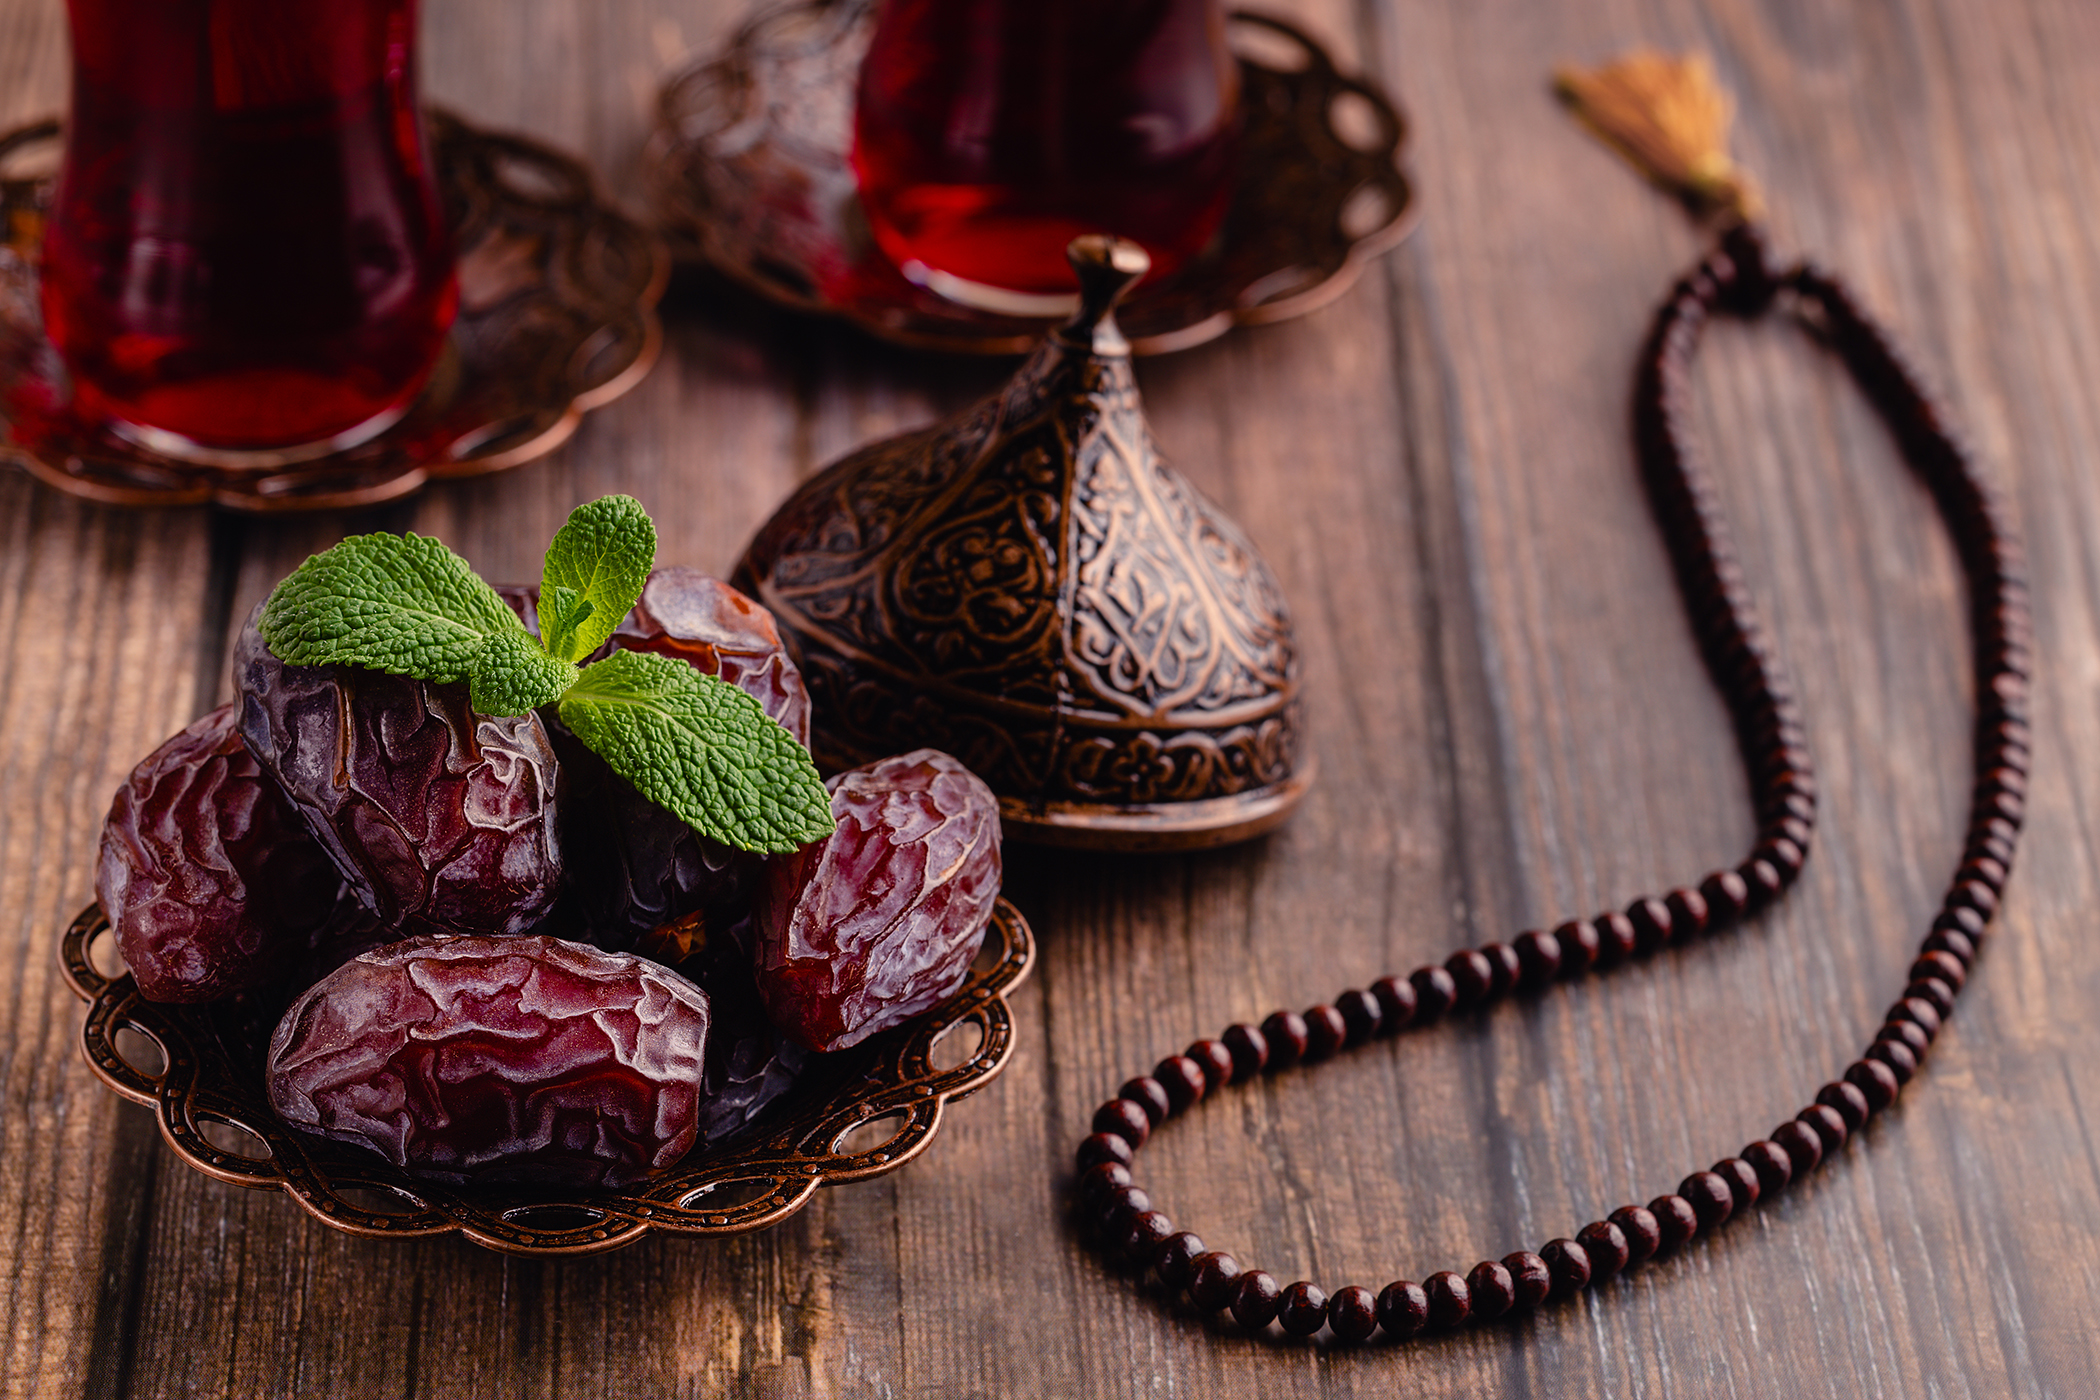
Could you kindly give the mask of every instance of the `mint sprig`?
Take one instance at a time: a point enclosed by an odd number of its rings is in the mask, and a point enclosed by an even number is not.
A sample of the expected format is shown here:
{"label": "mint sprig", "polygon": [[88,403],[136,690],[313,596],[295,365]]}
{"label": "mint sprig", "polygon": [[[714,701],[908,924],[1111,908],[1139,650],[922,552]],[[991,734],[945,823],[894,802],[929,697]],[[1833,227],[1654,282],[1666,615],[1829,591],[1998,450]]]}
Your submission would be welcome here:
{"label": "mint sprig", "polygon": [[468,682],[472,707],[488,715],[516,715],[552,704],[575,735],[646,796],[712,839],[746,850],[786,853],[831,832],[830,801],[807,751],[746,692],[673,658],[622,650],[579,670],[576,663],[607,641],[638,599],[654,561],[656,529],[639,501],[612,495],[578,507],[552,541],[544,560],[538,638],[462,559],[438,541],[410,534],[354,536],[307,560],[273,591],[258,622],[264,643],[289,665],[356,665],[439,683]]}

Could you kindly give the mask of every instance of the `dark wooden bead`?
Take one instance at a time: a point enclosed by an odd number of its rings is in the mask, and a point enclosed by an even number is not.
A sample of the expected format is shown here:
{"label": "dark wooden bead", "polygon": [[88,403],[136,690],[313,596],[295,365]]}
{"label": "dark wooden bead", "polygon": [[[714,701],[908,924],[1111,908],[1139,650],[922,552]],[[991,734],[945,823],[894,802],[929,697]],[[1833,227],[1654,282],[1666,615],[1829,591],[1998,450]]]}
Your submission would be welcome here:
{"label": "dark wooden bead", "polygon": [[1790,881],[1798,877],[1805,864],[1805,854],[1802,848],[1791,840],[1781,837],[1760,844],[1758,851],[1761,858],[1771,863],[1778,871],[1784,880]]}
{"label": "dark wooden bead", "polygon": [[1734,1210],[1734,1194],[1728,1182],[1714,1172],[1703,1171],[1691,1174],[1680,1184],[1677,1193],[1690,1203],[1703,1230],[1712,1230],[1727,1220]]}
{"label": "dark wooden bead", "polygon": [[1113,1161],[1105,1161],[1090,1168],[1080,1176],[1077,1189],[1078,1197],[1090,1213],[1098,1214],[1106,1208],[1112,1193],[1134,1184],[1132,1173],[1124,1164]]}
{"label": "dark wooden bead", "polygon": [[1658,1226],[1658,1254],[1670,1254],[1681,1248],[1697,1234],[1699,1227],[1698,1216],[1692,1204],[1682,1196],[1674,1193],[1655,1198],[1647,1207]]}
{"label": "dark wooden bead", "polygon": [[1613,912],[1600,915],[1590,922],[1596,935],[1597,945],[1594,960],[1596,966],[1608,969],[1622,964],[1635,954],[1638,944],[1637,932],[1632,922],[1625,914]]}
{"label": "dark wooden bead", "polygon": [[1893,1006],[1889,1013],[1889,1020],[1904,1020],[1916,1025],[1929,1038],[1936,1038],[1944,1020],[1937,1008],[1931,1003],[1920,998],[1906,996]]}
{"label": "dark wooden bead", "polygon": [[1759,1140],[1746,1145],[1739,1154],[1739,1158],[1754,1170],[1761,1195],[1768,1198],[1784,1191],[1791,1182],[1794,1172],[1792,1155],[1782,1144],[1771,1140]]}
{"label": "dark wooden bead", "polygon": [[1078,1150],[1078,1164],[1083,1172],[1104,1163],[1115,1163],[1127,1167],[1134,1161],[1134,1153],[1127,1140],[1118,1135],[1096,1132],[1083,1139]]}
{"label": "dark wooden bead", "polygon": [[1976,943],[1967,935],[1955,929],[1935,929],[1924,941],[1923,948],[1929,952],[1945,952],[1959,961],[1966,967],[1973,964],[1976,953]]}
{"label": "dark wooden bead", "polygon": [[1111,1242],[1113,1252],[1131,1267],[1142,1268],[1150,1264],[1161,1244],[1174,1233],[1172,1222],[1165,1214],[1155,1209],[1138,1213],[1125,1219]]}
{"label": "dark wooden bead", "polygon": [[1813,802],[1807,799],[1799,799],[1797,805],[1806,807],[1808,813],[1791,815],[1773,824],[1771,831],[1776,838],[1788,840],[1806,853],[1812,841],[1813,829],[1812,824]]}
{"label": "dark wooden bead", "polygon": [[[1988,886],[1976,880],[1962,880],[1947,896],[1949,903],[1970,908],[1986,921],[1995,913],[1999,903],[1998,894]],[[2001,803],[2018,801],[2007,795],[2001,795],[1996,800]]]}
{"label": "dark wooden bead", "polygon": [[1551,1280],[1550,1297],[1564,1297],[1580,1291],[1589,1285],[1592,1271],[1588,1257],[1582,1246],[1573,1239],[1560,1238],[1548,1242],[1538,1253],[1547,1266]]}
{"label": "dark wooden bead", "polygon": [[1274,1276],[1262,1269],[1251,1269],[1240,1275],[1235,1296],[1230,1305],[1234,1318],[1242,1328],[1250,1332],[1260,1331],[1276,1317],[1282,1306],[1284,1291]]}
{"label": "dark wooden bead", "polygon": [[1490,966],[1491,974],[1490,998],[1502,998],[1515,989],[1521,970],[1516,950],[1497,941],[1485,945],[1479,950]]}
{"label": "dark wooden bead", "polygon": [[1185,1056],[1201,1067],[1208,1091],[1213,1092],[1231,1083],[1235,1076],[1235,1056],[1222,1040],[1205,1038],[1191,1043],[1184,1052]]}
{"label": "dark wooden bead", "polygon": [[1958,880],[1974,881],[1987,887],[1995,893],[2002,892],[2008,873],[2003,863],[1988,856],[1978,856],[1965,860],[1957,875]]}
{"label": "dark wooden bead", "polygon": [[1757,858],[1746,862],[1737,870],[1748,892],[1748,910],[1757,911],[1766,908],[1784,892],[1787,880],[1769,859]]}
{"label": "dark wooden bead", "polygon": [[1936,976],[1912,981],[1906,986],[1904,994],[1906,999],[1915,998],[1928,1002],[1944,1018],[1951,1013],[1954,1002],[1954,993],[1949,985]]}
{"label": "dark wooden bead", "polygon": [[1300,1280],[1284,1287],[1277,1319],[1288,1334],[1300,1337],[1310,1337],[1326,1323],[1327,1298],[1323,1290],[1310,1281]]}
{"label": "dark wooden bead", "polygon": [[1975,943],[1980,945],[1987,927],[1986,921],[1975,911],[1966,907],[1957,906],[1943,909],[1933,922],[1933,929],[1950,929],[1963,933]]}
{"label": "dark wooden bead", "polygon": [[1496,1261],[1482,1261],[1467,1274],[1466,1281],[1472,1319],[1477,1322],[1488,1322],[1498,1319],[1510,1311],[1515,1301],[1514,1279],[1505,1265]]}
{"label": "dark wooden bead", "polygon": [[1534,990],[1549,984],[1559,976],[1563,964],[1562,945],[1556,934],[1533,930],[1521,934],[1514,943],[1520,966],[1519,985],[1528,990]]}
{"label": "dark wooden bead", "polygon": [[1671,941],[1673,914],[1663,901],[1650,897],[1638,900],[1628,906],[1624,912],[1635,927],[1638,952],[1645,957]]}
{"label": "dark wooden bead", "polygon": [[2009,867],[2017,841],[2018,825],[2000,818],[1993,818],[1976,825],[1972,830],[1972,838],[1980,844],[1980,848]]}
{"label": "dark wooden bead", "polygon": [[1493,968],[1486,956],[1478,949],[1463,949],[1451,955],[1444,966],[1452,981],[1454,991],[1453,1012],[1464,1012],[1475,1008],[1491,998],[1493,986]]}
{"label": "dark wooden bead", "polygon": [[1265,1019],[1260,1028],[1268,1049],[1266,1068],[1270,1071],[1280,1071],[1296,1065],[1303,1058],[1308,1042],[1308,1031],[1304,1018],[1295,1011],[1279,1010]]}
{"label": "dark wooden bead", "polygon": [[1428,1322],[1428,1301],[1426,1291],[1418,1284],[1404,1279],[1391,1283],[1379,1293],[1375,1306],[1379,1326],[1387,1336],[1397,1340],[1404,1340],[1420,1333]]}
{"label": "dark wooden bead", "polygon": [[1882,1025],[1876,1039],[1900,1042],[1911,1051],[1914,1063],[1921,1064],[1931,1044],[1930,1039],[1919,1026],[1909,1021],[1893,1019]]}
{"label": "dark wooden bead", "polygon": [[1630,1246],[1617,1224],[1607,1220],[1593,1222],[1579,1230],[1576,1240],[1589,1260],[1593,1284],[1602,1284],[1624,1268],[1630,1257]]}
{"label": "dark wooden bead", "polygon": [[1901,1086],[1890,1066],[1877,1059],[1862,1059],[1849,1066],[1845,1073],[1846,1081],[1856,1087],[1864,1097],[1870,1112],[1878,1113],[1891,1105],[1899,1094]]}
{"label": "dark wooden bead", "polygon": [[1151,1077],[1164,1089],[1173,1112],[1181,1112],[1202,1099],[1208,1090],[1208,1079],[1202,1067],[1193,1059],[1185,1055],[1174,1055],[1163,1059],[1155,1068]]}
{"label": "dark wooden bead", "polygon": [[1378,1325],[1375,1296],[1366,1288],[1350,1285],[1337,1290],[1327,1301],[1327,1324],[1337,1340],[1349,1344],[1361,1343],[1369,1338]]}
{"label": "dark wooden bead", "polygon": [[1453,1271],[1439,1271],[1425,1280],[1424,1287],[1428,1300],[1428,1319],[1430,1324],[1439,1329],[1454,1329],[1464,1324],[1470,1316],[1471,1304],[1469,1292],[1465,1279]]}
{"label": "dark wooden bead", "polygon": [[1102,1104],[1092,1119],[1092,1130],[1124,1137],[1133,1149],[1142,1147],[1149,1136],[1151,1120],[1141,1104],[1119,1097]]}
{"label": "dark wooden bead", "polygon": [[1416,994],[1417,1002],[1415,1018],[1416,1022],[1433,1022],[1451,1010],[1456,994],[1451,974],[1444,967],[1431,965],[1420,968],[1411,974],[1409,980]]}
{"label": "dark wooden bead", "polygon": [[1134,1183],[1112,1188],[1103,1195],[1096,1217],[1097,1221],[1111,1238],[1120,1232],[1129,1219],[1150,1210],[1153,1206],[1148,1192]]}
{"label": "dark wooden bead", "polygon": [[1797,1114],[1795,1118],[1816,1133],[1821,1141],[1824,1157],[1829,1157],[1848,1141],[1852,1127],[1842,1112],[1833,1106],[1819,1101]]}
{"label": "dark wooden bead", "polygon": [[1740,920],[1751,904],[1748,884],[1741,875],[1732,869],[1709,873],[1701,883],[1698,891],[1708,910],[1708,927],[1715,931],[1731,926]]}
{"label": "dark wooden bead", "polygon": [[1355,1047],[1373,1038],[1380,1033],[1383,1014],[1379,999],[1369,991],[1352,989],[1339,995],[1334,1004],[1341,1016],[1345,1027],[1344,1046]]}
{"label": "dark wooden bead", "polygon": [[1753,1166],[1739,1157],[1728,1157],[1714,1163],[1710,1170],[1727,1184],[1732,1198],[1731,1218],[1744,1214],[1760,1199],[1762,1191],[1761,1180]]}
{"label": "dark wooden bead", "polygon": [[1307,1009],[1301,1016],[1308,1035],[1303,1059],[1308,1062],[1317,1062],[1330,1058],[1341,1049],[1348,1039],[1348,1028],[1342,1013],[1334,1005],[1320,1004]]}
{"label": "dark wooden bead", "polygon": [[1811,1126],[1799,1120],[1789,1120],[1773,1130],[1769,1140],[1787,1153],[1793,1178],[1804,1176],[1819,1164],[1824,1153],[1822,1138]]}
{"label": "dark wooden bead", "polygon": [[1154,1268],[1161,1282],[1170,1289],[1177,1291],[1187,1288],[1193,1278],[1196,1259],[1207,1251],[1202,1239],[1190,1231],[1181,1231],[1169,1236],[1159,1247],[1154,1256]]}
{"label": "dark wooden bead", "polygon": [[1208,1251],[1195,1260],[1188,1291],[1192,1301],[1202,1310],[1214,1313],[1229,1306],[1234,1300],[1242,1270],[1236,1259],[1223,1251]]}
{"label": "dark wooden bead", "polygon": [[1172,1102],[1165,1087],[1151,1076],[1140,1076],[1127,1081],[1118,1091],[1119,1097],[1138,1104],[1144,1111],[1151,1125],[1156,1126],[1172,1112]]}
{"label": "dark wooden bead", "polygon": [[1260,1029],[1245,1023],[1236,1023],[1225,1031],[1221,1038],[1232,1059],[1234,1080],[1240,1082],[1251,1080],[1263,1071],[1269,1056],[1268,1044]]}
{"label": "dark wooden bead", "polygon": [[1899,1087],[1908,1083],[1915,1073],[1918,1061],[1908,1045],[1896,1040],[1877,1038],[1862,1058],[1879,1062],[1888,1068]]}
{"label": "dark wooden bead", "polygon": [[1818,1093],[1816,1102],[1834,1109],[1843,1118],[1848,1131],[1856,1132],[1872,1111],[1862,1091],[1849,1082],[1839,1081],[1824,1085]]}
{"label": "dark wooden bead", "polygon": [[1677,888],[1664,897],[1672,918],[1672,941],[1678,943],[1689,942],[1706,932],[1709,926],[1709,911],[1705,897],[1697,889]]}
{"label": "dark wooden bead", "polygon": [[1558,975],[1564,978],[1573,978],[1585,974],[1596,965],[1600,949],[1597,930],[1590,921],[1568,920],[1554,929],[1551,935],[1557,940],[1561,953],[1561,967]]}
{"label": "dark wooden bead", "polygon": [[1660,1226],[1652,1211],[1637,1205],[1625,1205],[1610,1214],[1609,1222],[1618,1228],[1627,1247],[1627,1263],[1641,1263],[1654,1256],[1660,1246]]}
{"label": "dark wooden bead", "polygon": [[1512,1284],[1514,1309],[1521,1311],[1533,1309],[1546,1299],[1552,1289],[1552,1277],[1545,1260],[1537,1254],[1527,1251],[1516,1251],[1504,1257],[1501,1262],[1509,1274]]}
{"label": "dark wooden bead", "polygon": [[1382,1013],[1380,1032],[1387,1035],[1396,1034],[1412,1023],[1415,1018],[1417,1005],[1417,994],[1412,983],[1408,979],[1386,976],[1373,983],[1371,990],[1378,1002]]}
{"label": "dark wooden bead", "polygon": [[[1974,817],[1982,820],[2001,819],[2016,823],[2024,821],[2025,799],[2015,794],[1999,792],[1979,795],[1974,805],[1973,812]],[[1980,906],[1971,905],[1981,913],[1989,912]]]}

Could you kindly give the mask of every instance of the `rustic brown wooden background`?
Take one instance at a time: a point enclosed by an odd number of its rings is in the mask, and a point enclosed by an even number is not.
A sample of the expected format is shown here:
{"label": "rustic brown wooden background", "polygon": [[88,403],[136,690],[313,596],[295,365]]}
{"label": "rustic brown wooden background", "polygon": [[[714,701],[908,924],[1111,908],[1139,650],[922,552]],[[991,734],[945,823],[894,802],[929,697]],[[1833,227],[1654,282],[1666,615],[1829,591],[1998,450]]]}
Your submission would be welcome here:
{"label": "rustic brown wooden background", "polygon": [[[723,1243],[656,1240],[604,1259],[524,1263],[453,1242],[365,1244],[187,1170],[83,1068],[53,943],[89,891],[97,828],[116,783],[156,742],[224,695],[227,627],[300,557],[351,530],[412,527],[450,540],[492,578],[522,577],[573,503],[624,489],[656,510],[667,558],[724,569],[778,497],[838,452],[964,404],[1003,369],[895,351],[692,279],[673,295],[668,353],[652,378],[543,464],[365,516],[277,522],[92,508],[0,472],[0,1389],[12,1396],[1380,1395],[2074,1397],[2100,1386],[2100,971],[2090,950],[2100,850],[2100,70],[2100,10],[2081,0],[1467,0],[1270,0],[1401,95],[1415,122],[1421,229],[1334,307],[1140,368],[1159,436],[1187,474],[1251,528],[1295,603],[1324,778],[1291,827],[1261,845],[1186,859],[1015,855],[1010,889],[1044,943],[1015,1065],[903,1173],[828,1193],[783,1228]],[[1100,1268],[1066,1224],[1069,1153],[1104,1094],[1195,1034],[1695,875],[1740,852],[1752,828],[1721,709],[1696,661],[1627,452],[1629,366],[1653,301],[1700,245],[1682,217],[1576,132],[1545,94],[1549,66],[1643,42],[1708,48],[1740,101],[1738,151],[1769,187],[1780,239],[1841,267],[1908,340],[2013,491],[2033,549],[2040,677],[2032,822],[2001,922],[1951,1028],[1903,1104],[1808,1185],[1682,1255],[1531,1320],[1408,1347],[1329,1353],[1215,1331]],[[1927,502],[1847,384],[1798,336],[1721,328],[1700,369],[1705,413],[1754,582],[1799,678],[1825,791],[1820,842],[1797,893],[1743,933],[1206,1105],[1148,1149],[1140,1176],[1181,1223],[1279,1274],[1376,1285],[1537,1243],[1662,1189],[1773,1125],[1857,1052],[1895,989],[1957,851],[1969,716],[1958,574]],[[577,148],[630,200],[654,83],[738,22],[744,0],[428,0],[426,86],[470,115]],[[0,120],[62,105],[67,48],[58,0],[0,0]]]}

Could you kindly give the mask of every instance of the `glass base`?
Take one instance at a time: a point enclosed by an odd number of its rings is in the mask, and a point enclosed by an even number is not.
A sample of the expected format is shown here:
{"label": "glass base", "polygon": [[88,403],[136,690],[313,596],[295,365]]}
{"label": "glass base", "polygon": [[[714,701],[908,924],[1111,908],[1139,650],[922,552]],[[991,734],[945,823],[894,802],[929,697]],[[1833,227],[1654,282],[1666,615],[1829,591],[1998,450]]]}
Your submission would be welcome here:
{"label": "glass base", "polygon": [[1080,308],[1079,293],[1033,293],[976,282],[930,267],[915,258],[901,263],[899,269],[908,280],[952,302],[975,309],[1009,316],[1046,319],[1070,316]]}
{"label": "glass base", "polygon": [[184,462],[230,470],[265,470],[311,461],[360,446],[385,432],[403,418],[418,396],[414,393],[369,419],[327,439],[275,448],[231,448],[206,445],[174,432],[117,418],[109,421],[113,434],[143,449]]}

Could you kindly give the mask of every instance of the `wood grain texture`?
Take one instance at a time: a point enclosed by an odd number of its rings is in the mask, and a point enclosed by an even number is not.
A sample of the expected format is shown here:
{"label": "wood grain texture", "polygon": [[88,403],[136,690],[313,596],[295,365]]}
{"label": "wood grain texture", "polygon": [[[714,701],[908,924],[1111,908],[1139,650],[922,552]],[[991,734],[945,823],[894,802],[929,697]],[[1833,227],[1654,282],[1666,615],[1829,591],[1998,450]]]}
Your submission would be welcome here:
{"label": "wood grain texture", "polygon": [[[183,1169],[81,1066],[52,946],[88,890],[100,814],[122,773],[166,734],[223,696],[227,631],[303,555],[355,530],[408,527],[445,537],[491,577],[530,577],[540,544],[579,499],[632,490],[658,514],[665,558],[722,570],[789,486],[854,445],[935,419],[995,385],[1003,367],[902,352],[756,304],[702,274],[679,279],[657,372],[547,462],[361,516],[264,523],[93,510],[0,475],[0,1391],[12,1397],[1217,1395],[2078,1397],[2100,1372],[2100,967],[2086,950],[2100,842],[2100,237],[2087,211],[2100,179],[2100,14],[2082,0],[1892,0],[1871,8],[1760,0],[1277,1],[1275,5],[1400,95],[1413,120],[1423,225],[1344,299],[1311,317],[1140,365],[1139,378],[1167,453],[1264,547],[1297,613],[1322,780],[1289,828],[1240,850],[1137,860],[1014,851],[1008,891],[1042,936],[1041,973],[1019,998],[1022,1055],[907,1171],[825,1194],[780,1229],[717,1243],[656,1240],[600,1260],[518,1262],[451,1241],[367,1244]],[[1245,1338],[1169,1307],[1083,1250],[1068,1217],[1069,1154],[1103,1096],[1197,1034],[1697,876],[1740,853],[1752,826],[1723,711],[1699,666],[1629,454],[1631,362],[1657,296],[1701,248],[1693,229],[1555,110],[1544,75],[1640,42],[1708,48],[1739,103],[1737,151],[1768,189],[1778,240],[1842,270],[1913,351],[2011,489],[2030,541],[2039,637],[2035,775],[2019,868],[1970,992],[1903,1103],[1806,1185],[1672,1260],[1518,1324],[1349,1354]],[[1959,572],[1927,499],[1832,360],[1776,325],[1717,328],[1700,363],[1701,414],[1753,586],[1799,684],[1824,788],[1818,849],[1792,896],[1735,935],[1211,1101],[1154,1140],[1139,1177],[1180,1224],[1284,1277],[1378,1285],[1537,1244],[1663,1190],[1786,1117],[1859,1050],[1895,990],[1958,851],[1970,710]],[[473,117],[577,149],[631,199],[655,81],[740,20],[741,0],[434,0],[424,16],[428,91]],[[56,0],[0,0],[0,109],[19,119],[63,99],[63,22]]]}

